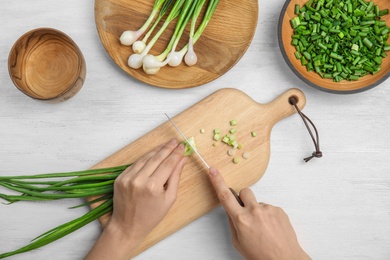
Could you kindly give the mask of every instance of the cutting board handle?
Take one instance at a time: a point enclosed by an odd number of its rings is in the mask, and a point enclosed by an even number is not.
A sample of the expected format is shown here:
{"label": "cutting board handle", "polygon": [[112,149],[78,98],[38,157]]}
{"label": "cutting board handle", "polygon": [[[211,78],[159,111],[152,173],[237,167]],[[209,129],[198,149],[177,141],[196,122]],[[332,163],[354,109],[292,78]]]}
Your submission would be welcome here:
{"label": "cutting board handle", "polygon": [[270,121],[272,126],[281,120],[297,112],[294,106],[290,103],[289,99],[292,97],[295,97],[297,101],[297,105],[300,110],[302,110],[306,103],[306,98],[303,92],[296,88],[291,88],[280,95],[275,99],[269,103],[265,105],[269,107],[270,111],[269,116]]}

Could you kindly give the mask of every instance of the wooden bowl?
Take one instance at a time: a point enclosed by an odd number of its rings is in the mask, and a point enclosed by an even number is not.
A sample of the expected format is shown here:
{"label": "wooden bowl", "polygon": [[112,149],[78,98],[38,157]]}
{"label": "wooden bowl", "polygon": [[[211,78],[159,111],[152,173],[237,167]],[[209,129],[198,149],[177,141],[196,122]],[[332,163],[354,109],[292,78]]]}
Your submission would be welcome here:
{"label": "wooden bowl", "polygon": [[10,77],[17,88],[30,97],[43,100],[56,99],[63,101],[75,95],[82,88],[86,74],[86,67],[84,58],[79,48],[71,38],[62,32],[51,28],[39,28],[28,32],[18,39],[12,48],[9,55],[8,66]]}
{"label": "wooden bowl", "polygon": [[[294,10],[295,4],[304,5],[309,0],[286,0],[279,17],[278,32],[278,39],[280,48],[283,56],[288,65],[295,74],[302,80],[309,85],[320,90],[333,93],[347,94],[361,92],[372,88],[384,82],[390,75],[390,56],[383,59],[380,72],[374,75],[368,75],[363,77],[356,81],[348,81],[344,80],[340,82],[335,82],[331,79],[324,79],[314,72],[308,72],[305,66],[301,66],[301,61],[297,59],[294,54],[295,50],[295,47],[291,45],[293,30],[290,24],[290,20],[295,17]],[[390,9],[390,0],[374,0],[374,4],[378,5],[381,11],[382,10],[387,8]],[[381,17],[386,21],[388,27],[390,24],[390,14]]]}

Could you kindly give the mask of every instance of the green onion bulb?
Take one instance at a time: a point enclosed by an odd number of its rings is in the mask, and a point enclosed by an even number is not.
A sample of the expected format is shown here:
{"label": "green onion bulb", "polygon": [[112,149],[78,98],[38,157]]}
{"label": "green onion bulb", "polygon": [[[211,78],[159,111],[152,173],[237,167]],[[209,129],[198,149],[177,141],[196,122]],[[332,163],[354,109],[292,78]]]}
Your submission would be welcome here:
{"label": "green onion bulb", "polygon": [[184,58],[186,65],[191,66],[195,65],[197,62],[197,56],[195,52],[194,51],[192,38],[190,38],[189,41],[188,50]]}
{"label": "green onion bulb", "polygon": [[132,45],[135,41],[137,41],[139,37],[143,34],[144,31],[139,30],[135,31],[127,30],[129,31],[125,31],[121,34],[120,39],[119,39],[122,45],[128,46]]}
{"label": "green onion bulb", "polygon": [[142,52],[145,49],[146,45],[144,41],[140,41],[138,40],[134,42],[132,46],[132,48],[134,52],[134,53],[138,54]]}

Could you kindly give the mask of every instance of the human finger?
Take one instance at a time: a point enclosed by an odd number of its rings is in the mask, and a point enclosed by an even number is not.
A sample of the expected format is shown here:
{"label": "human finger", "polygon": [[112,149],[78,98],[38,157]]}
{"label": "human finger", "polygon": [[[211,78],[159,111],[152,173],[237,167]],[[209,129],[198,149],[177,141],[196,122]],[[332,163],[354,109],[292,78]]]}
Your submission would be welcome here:
{"label": "human finger", "polygon": [[155,155],[165,144],[160,144],[160,145],[156,147],[149,152],[143,155],[139,158],[130,166],[117,178],[121,177],[122,178],[126,175],[130,175],[138,173],[147,162],[147,161]]}
{"label": "human finger", "polygon": [[151,176],[153,178],[159,183],[163,185],[165,184],[181,160],[184,156],[184,144],[180,144],[167,156],[157,168]]}
{"label": "human finger", "polygon": [[177,193],[179,186],[180,179],[181,173],[185,164],[187,160],[187,157],[183,157],[179,162],[176,167],[172,173],[169,177],[166,183],[166,195],[172,198],[176,198]]}
{"label": "human finger", "polygon": [[216,168],[212,167],[209,170],[209,174],[211,182],[215,190],[219,200],[229,215],[232,216],[236,214],[242,208],[230,190],[223,177]]}
{"label": "human finger", "polygon": [[147,176],[151,176],[158,167],[172,152],[177,146],[178,142],[177,139],[172,139],[162,147],[161,148],[161,149],[151,157],[150,157],[140,170],[141,173],[141,171]]}
{"label": "human finger", "polygon": [[240,198],[246,207],[251,207],[257,205],[257,201],[255,196],[252,190],[245,188],[246,189],[242,189],[239,194]]}

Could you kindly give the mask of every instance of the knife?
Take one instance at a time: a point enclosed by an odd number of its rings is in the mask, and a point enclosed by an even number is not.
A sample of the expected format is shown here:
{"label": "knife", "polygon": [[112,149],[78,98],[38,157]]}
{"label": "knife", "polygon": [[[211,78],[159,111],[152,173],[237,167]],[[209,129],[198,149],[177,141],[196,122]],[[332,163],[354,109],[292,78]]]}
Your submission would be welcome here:
{"label": "knife", "polygon": [[[177,131],[183,138],[186,142],[186,143],[190,145],[190,146],[197,155],[208,169],[210,169],[210,167],[208,164],[200,154],[196,148],[192,145],[183,133],[178,127],[166,113],[164,113],[167,118]],[[244,206],[244,204],[238,194],[231,188],[229,188],[232,193],[238,202],[243,208]]]}

